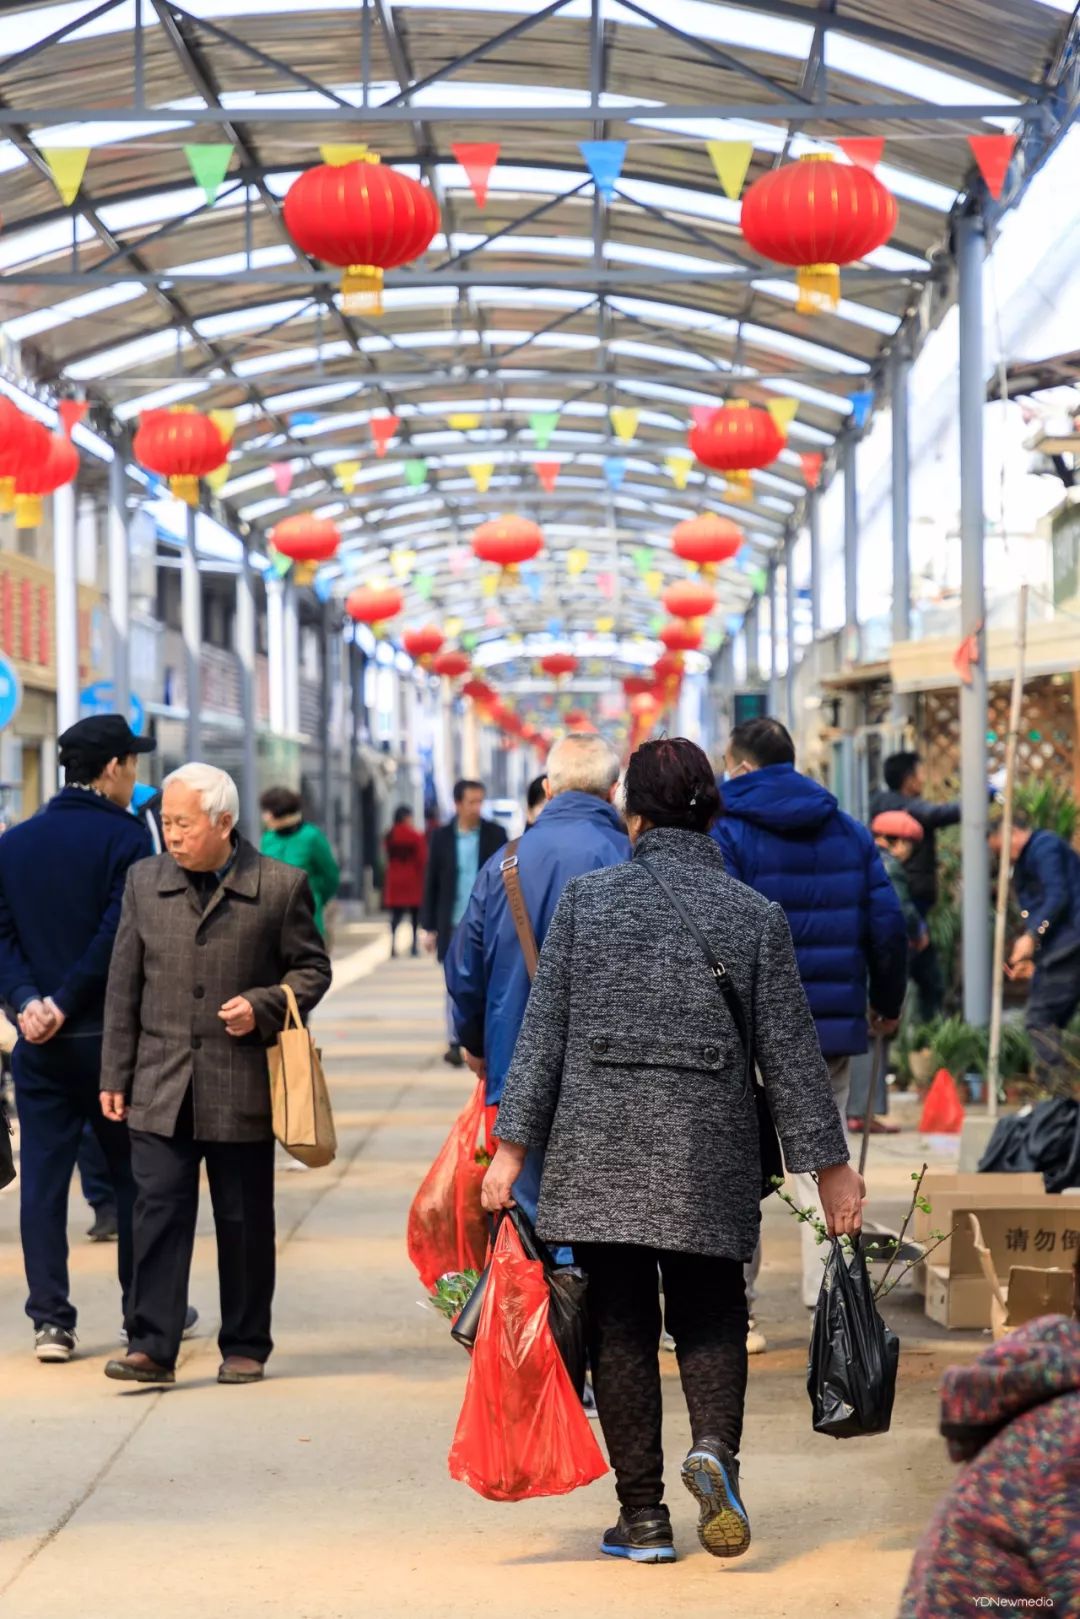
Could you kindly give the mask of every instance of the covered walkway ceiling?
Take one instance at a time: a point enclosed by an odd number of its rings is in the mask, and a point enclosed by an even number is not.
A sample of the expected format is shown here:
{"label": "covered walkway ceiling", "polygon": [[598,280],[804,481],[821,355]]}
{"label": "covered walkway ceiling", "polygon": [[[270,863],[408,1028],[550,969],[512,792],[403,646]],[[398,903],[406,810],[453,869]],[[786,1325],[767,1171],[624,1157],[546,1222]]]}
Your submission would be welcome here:
{"label": "covered walkway ceiling", "polygon": [[[87,393],[100,430],[113,431],[153,403],[236,409],[240,423],[223,499],[230,521],[255,535],[293,509],[334,514],[344,531],[343,578],[385,575],[391,549],[414,551],[439,607],[496,643],[559,619],[567,632],[590,629],[605,606],[557,563],[561,550],[584,547],[614,575],[619,634],[642,633],[657,610],[632,555],[645,542],[663,549],[674,521],[710,508],[743,520],[751,545],[722,578],[722,612],[741,613],[752,591],[748,575],[784,544],[805,493],[798,452],[829,449],[850,424],[852,391],[884,390],[883,358],[897,342],[914,347],[951,297],[950,215],[976,200],[994,218],[967,145],[970,134],[1018,131],[1021,139],[1001,207],[1010,206],[1072,115],[1077,87],[1076,20],[1060,0],[911,0],[900,13],[876,0],[552,0],[346,0],[308,5],[291,0],[82,0],[9,9],[3,17],[0,122],[10,144],[0,152],[0,312],[8,358],[57,391]],[[749,182],[779,162],[844,136],[886,137],[879,174],[900,201],[893,241],[844,277],[844,299],[834,315],[797,315],[794,278],[749,250],[706,154],[710,138],[754,142]],[[334,271],[299,254],[283,228],[281,197],[326,142],[361,141],[436,191],[445,228],[423,260],[387,277],[386,312],[376,320],[343,314]],[[799,399],[786,453],[755,481],[750,505],[729,507],[722,480],[696,469],[680,492],[665,463],[684,449],[690,409],[730,397]],[[498,624],[457,557],[475,523],[506,509],[538,518],[548,534],[541,590],[501,602]],[[213,207],[194,184],[182,147],[202,141],[230,142],[234,158]],[[60,206],[42,149],[69,144],[94,148],[74,208]],[[598,197],[577,143],[601,137],[629,143],[613,200]],[[451,146],[477,138],[501,144],[482,211]],[[385,459],[375,459],[368,419],[389,411],[401,418],[399,435]],[[633,443],[613,437],[608,410],[617,404],[641,411]],[[549,449],[538,451],[530,415],[561,411]],[[554,493],[538,485],[536,459],[563,463]],[[353,494],[344,496],[332,468],[361,462]],[[494,462],[489,491],[479,496],[468,468]],[[276,493],[272,462],[294,467],[288,496]],[[604,459],[626,458],[622,486],[609,488]],[[427,460],[425,486],[407,483],[404,463]],[[412,591],[411,616],[430,616],[430,595]],[[468,432],[448,420],[463,412],[480,417]]]}

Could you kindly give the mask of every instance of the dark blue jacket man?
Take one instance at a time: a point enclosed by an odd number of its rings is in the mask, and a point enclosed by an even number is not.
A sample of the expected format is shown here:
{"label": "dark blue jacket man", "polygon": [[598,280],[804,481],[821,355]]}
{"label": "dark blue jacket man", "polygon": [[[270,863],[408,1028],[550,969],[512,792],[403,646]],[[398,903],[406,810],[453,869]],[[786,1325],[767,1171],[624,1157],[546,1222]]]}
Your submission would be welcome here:
{"label": "dark blue jacket man", "polygon": [[20,1130],[21,1235],[29,1292],[26,1309],[34,1323],[36,1355],[43,1361],[67,1361],[73,1349],[76,1312],[69,1299],[67,1233],[68,1193],[84,1125],[91,1122],[105,1155],[117,1196],[118,1266],[125,1302],[131,1277],[131,1215],[134,1197],[126,1126],[105,1121],[99,1099],[104,999],[128,867],[152,851],[146,827],[129,812],[138,754],[152,750],[154,742],[134,735],[121,715],[105,715],[80,720],[58,739],[66,784],[44,810],[0,836],[0,996],[18,1020],[21,1035],[12,1057]]}
{"label": "dark blue jacket man", "polygon": [[[548,803],[517,846],[518,872],[524,903],[537,943],[541,947],[562,891],[571,878],[627,860],[630,850],[624,826],[611,801],[618,782],[620,760],[608,743],[596,735],[571,734],[555,745],[547,762]],[[506,894],[502,870],[503,852],[499,850],[482,868],[446,961],[446,973],[459,1039],[474,1068],[486,1073],[486,1100],[491,1105],[499,1102],[530,992],[530,980]],[[535,1216],[541,1159],[532,1154],[515,1188],[515,1197],[530,1216]]]}
{"label": "dark blue jacket man", "polygon": [[[1025,1019],[1045,1081],[1069,1096],[1073,1089],[1064,1061],[1060,1035],[1080,1006],[1080,857],[1066,840],[1048,830],[1033,830],[1015,824],[1012,831],[1013,880],[1024,926],[1013,947],[1006,971],[1011,978],[1032,981]],[[990,833],[990,846],[1000,855],[1002,843],[1000,827]]]}

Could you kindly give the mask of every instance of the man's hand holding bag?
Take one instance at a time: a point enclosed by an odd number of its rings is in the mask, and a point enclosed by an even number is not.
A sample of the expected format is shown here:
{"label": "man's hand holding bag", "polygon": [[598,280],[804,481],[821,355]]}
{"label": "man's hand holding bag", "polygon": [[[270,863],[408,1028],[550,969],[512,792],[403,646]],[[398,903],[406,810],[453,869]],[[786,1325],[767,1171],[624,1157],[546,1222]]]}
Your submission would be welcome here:
{"label": "man's hand holding bag", "polygon": [[303,1024],[294,992],[288,984],[282,984],[287,1006],[285,1024],[267,1053],[271,1095],[273,1130],[275,1137],[290,1155],[310,1168],[324,1167],[333,1161],[338,1146],[328,1088],[317,1047],[310,1032]]}

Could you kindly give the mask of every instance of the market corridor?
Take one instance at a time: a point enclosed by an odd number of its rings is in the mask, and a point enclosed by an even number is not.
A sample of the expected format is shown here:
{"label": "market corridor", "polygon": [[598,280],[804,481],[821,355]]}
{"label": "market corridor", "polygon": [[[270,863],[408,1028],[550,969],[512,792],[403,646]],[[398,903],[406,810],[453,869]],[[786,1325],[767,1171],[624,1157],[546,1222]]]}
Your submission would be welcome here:
{"label": "market corridor", "polygon": [[[119,1392],[100,1375],[119,1323],[112,1249],[85,1243],[86,1210],[72,1195],[73,1292],[81,1308],[79,1358],[66,1367],[36,1364],[22,1306],[16,1187],[0,1195],[0,1611],[9,1619],[117,1619],[121,1613],[153,1613],[156,1619],[361,1619],[461,1619],[512,1613],[515,1619],[637,1619],[719,1612],[754,1619],[886,1619],[894,1612],[912,1546],[947,1473],[936,1424],[936,1386],[948,1349],[915,1336],[927,1326],[914,1312],[904,1319],[905,1355],[893,1432],[886,1438],[839,1445],[812,1435],[804,1386],[806,1318],[796,1302],[794,1225],[779,1206],[770,1207],[761,1317],[771,1351],[752,1363],[744,1476],[756,1543],[742,1564],[721,1567],[697,1548],[690,1504],[676,1484],[669,1490],[682,1562],[670,1569],[638,1569],[599,1558],[595,1542],[612,1516],[610,1481],[563,1500],[494,1507],[449,1480],[444,1462],[462,1392],[466,1361],[438,1317],[420,1307],[422,1292],[404,1257],[403,1228],[409,1197],[466,1092],[466,1079],[442,1064],[440,976],[428,961],[389,962],[348,984],[379,946],[350,959],[316,1021],[334,1087],[342,1153],[329,1171],[278,1174],[279,1275],[272,1373],[263,1386],[229,1389],[216,1386],[216,1285],[208,1199],[204,1198],[190,1297],[203,1313],[199,1335],[185,1346],[175,1389]],[[687,1438],[672,1358],[664,1356],[671,1397],[669,1477]]]}

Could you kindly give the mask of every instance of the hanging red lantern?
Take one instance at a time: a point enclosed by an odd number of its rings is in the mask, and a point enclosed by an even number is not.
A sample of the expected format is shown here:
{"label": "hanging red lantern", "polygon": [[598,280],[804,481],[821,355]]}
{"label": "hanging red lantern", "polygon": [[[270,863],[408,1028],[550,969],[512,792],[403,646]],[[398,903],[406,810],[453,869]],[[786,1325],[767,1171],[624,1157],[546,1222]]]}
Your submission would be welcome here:
{"label": "hanging red lantern", "polygon": [[704,618],[715,608],[717,601],[716,594],[708,584],[699,581],[685,580],[674,583],[665,590],[661,598],[665,610],[675,618],[690,620]]}
{"label": "hanging red lantern", "polygon": [[672,534],[672,549],[674,554],[698,568],[704,577],[709,577],[718,565],[735,557],[745,537],[739,525],[727,518],[710,513],[679,522]]}
{"label": "hanging red lantern", "polygon": [[741,228],[750,247],[775,262],[795,267],[799,297],[795,308],[802,314],[837,308],[840,296],[840,266],[855,263],[886,243],[898,225],[897,201],[870,169],[836,162],[827,154],[814,153],[765,174],[751,185],[742,199]]}
{"label": "hanging red lantern", "polygon": [[439,207],[431,190],[381,162],[375,154],[341,165],[317,165],[303,174],[290,186],[283,203],[284,220],[290,235],[304,253],[343,269],[342,288],[346,313],[381,313],[384,272],[413,261],[428,248],[440,225]]}
{"label": "hanging red lantern", "polygon": [[442,647],[445,637],[436,625],[427,625],[417,628],[406,630],[403,636],[403,648],[409,656],[427,666]]}
{"label": "hanging red lantern", "polygon": [[345,600],[345,610],[354,621],[370,625],[380,625],[397,616],[403,610],[404,600],[401,591],[394,587],[378,588],[364,585],[351,591]]}
{"label": "hanging red lantern", "polygon": [[225,464],[228,447],[218,427],[207,415],[187,410],[154,410],[142,414],[132,447],[136,460],[149,471],[168,479],[173,495],[193,506],[199,502],[198,480]]}
{"label": "hanging red lantern", "polygon": [[690,623],[675,618],[660,629],[658,638],[669,652],[694,651],[701,647],[703,636],[701,631]]}
{"label": "hanging red lantern", "polygon": [[[26,416],[7,396],[0,394],[0,512],[8,513],[14,510],[16,473],[25,440],[45,434],[47,430],[38,422]],[[43,440],[39,438],[39,453],[43,454]]]}
{"label": "hanging red lantern", "polygon": [[479,560],[496,564],[506,570],[532,559],[543,549],[543,532],[537,523],[511,514],[480,524],[472,535],[472,551]]}
{"label": "hanging red lantern", "polygon": [[77,475],[80,463],[78,452],[70,440],[61,433],[50,432],[42,427],[41,434],[31,433],[25,436],[15,476],[15,526],[20,529],[33,528],[41,522],[43,513],[43,497],[72,481]]}
{"label": "hanging red lantern", "polygon": [[455,679],[467,674],[471,666],[471,659],[464,651],[450,649],[437,654],[432,660],[432,672],[444,678]]}
{"label": "hanging red lantern", "polygon": [[540,666],[543,672],[557,679],[574,674],[579,666],[577,657],[571,654],[563,652],[552,652],[540,658]]}
{"label": "hanging red lantern", "polygon": [[684,671],[684,662],[682,654],[668,652],[658,657],[653,666],[654,681],[667,683],[680,681]]}
{"label": "hanging red lantern", "polygon": [[651,692],[653,687],[653,682],[651,678],[639,675],[631,675],[623,678],[622,683],[623,690],[627,698],[631,700],[636,697]]}
{"label": "hanging red lantern", "polygon": [[785,446],[786,438],[769,413],[744,401],[736,401],[699,416],[689,434],[689,448],[698,460],[711,469],[724,472],[735,490],[749,495],[750,470],[766,466],[776,459]]}
{"label": "hanging red lantern", "polygon": [[479,678],[474,678],[465,682],[462,688],[463,694],[478,704],[492,703],[497,700],[497,695],[493,687],[485,681]]}
{"label": "hanging red lantern", "polygon": [[341,536],[337,525],[331,519],[321,519],[309,514],[300,514],[281,520],[270,532],[270,542],[279,553],[300,564],[320,563],[332,559],[337,552]]}
{"label": "hanging red lantern", "polygon": [[568,731],[575,733],[595,733],[596,727],[593,718],[586,712],[579,709],[571,709],[564,715],[564,723]]}

